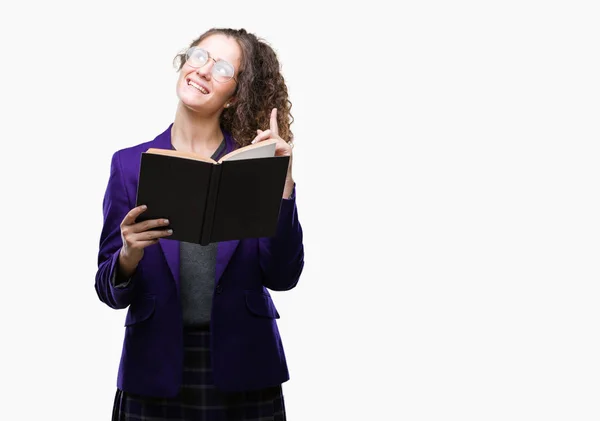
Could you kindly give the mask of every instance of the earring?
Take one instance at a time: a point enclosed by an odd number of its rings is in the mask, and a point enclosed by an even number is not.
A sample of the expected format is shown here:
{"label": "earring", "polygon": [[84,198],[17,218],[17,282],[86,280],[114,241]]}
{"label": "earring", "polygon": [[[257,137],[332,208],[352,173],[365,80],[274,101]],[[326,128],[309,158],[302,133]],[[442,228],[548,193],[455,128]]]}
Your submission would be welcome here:
{"label": "earring", "polygon": [[229,108],[230,107],[230,103],[227,103],[225,106],[225,108]]}

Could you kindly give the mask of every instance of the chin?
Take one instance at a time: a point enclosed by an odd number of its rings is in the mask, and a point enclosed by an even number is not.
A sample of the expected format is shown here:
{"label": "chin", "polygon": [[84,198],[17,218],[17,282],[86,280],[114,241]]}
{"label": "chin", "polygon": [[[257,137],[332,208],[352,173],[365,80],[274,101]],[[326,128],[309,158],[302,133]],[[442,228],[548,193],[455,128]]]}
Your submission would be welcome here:
{"label": "chin", "polygon": [[188,109],[196,113],[204,115],[208,115],[212,114],[214,110],[211,110],[209,105],[202,101],[197,98],[191,98],[185,95],[182,95],[179,97],[182,104]]}
{"label": "chin", "polygon": [[207,102],[196,95],[191,94],[189,92],[178,90],[177,95],[180,101],[185,105],[190,108],[194,108],[203,107],[201,106]]}

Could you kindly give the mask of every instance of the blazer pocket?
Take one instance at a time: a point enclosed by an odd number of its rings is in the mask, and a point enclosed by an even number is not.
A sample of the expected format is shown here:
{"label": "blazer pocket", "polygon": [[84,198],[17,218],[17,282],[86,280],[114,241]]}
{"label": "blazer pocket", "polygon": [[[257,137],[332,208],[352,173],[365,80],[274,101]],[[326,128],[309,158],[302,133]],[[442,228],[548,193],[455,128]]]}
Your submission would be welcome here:
{"label": "blazer pocket", "polygon": [[155,308],[155,295],[142,295],[139,299],[135,301],[131,304],[127,313],[125,322],[125,326],[130,326],[141,322],[146,320],[152,316],[154,312]]}
{"label": "blazer pocket", "polygon": [[270,296],[260,292],[250,291],[245,291],[245,297],[246,305],[249,311],[256,316],[267,318],[275,319],[279,319],[280,317],[279,313],[278,313]]}

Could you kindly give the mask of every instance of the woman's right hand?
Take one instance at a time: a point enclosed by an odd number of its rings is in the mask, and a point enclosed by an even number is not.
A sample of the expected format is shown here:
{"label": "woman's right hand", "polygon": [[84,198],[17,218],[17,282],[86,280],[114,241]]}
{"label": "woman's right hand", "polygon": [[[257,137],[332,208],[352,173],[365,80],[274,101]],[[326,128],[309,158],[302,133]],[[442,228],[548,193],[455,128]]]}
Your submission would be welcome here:
{"label": "woman's right hand", "polygon": [[148,208],[144,205],[133,208],[128,213],[122,221],[120,227],[123,246],[122,246],[119,257],[119,263],[121,275],[125,277],[130,277],[136,269],[144,254],[144,249],[150,245],[155,244],[162,238],[170,236],[173,230],[167,229],[156,229],[154,228],[167,226],[170,222],[166,219],[154,219],[135,223],[137,218]]}

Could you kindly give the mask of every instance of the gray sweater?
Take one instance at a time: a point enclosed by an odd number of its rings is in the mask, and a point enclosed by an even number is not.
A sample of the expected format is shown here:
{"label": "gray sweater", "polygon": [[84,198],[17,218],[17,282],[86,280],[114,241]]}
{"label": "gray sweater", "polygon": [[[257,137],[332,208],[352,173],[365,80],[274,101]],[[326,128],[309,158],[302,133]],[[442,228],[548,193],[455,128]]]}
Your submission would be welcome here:
{"label": "gray sweater", "polygon": [[190,243],[180,242],[180,295],[182,308],[182,312],[184,325],[207,325],[210,321],[210,315],[212,307],[212,301],[215,283],[215,266],[217,250],[217,244],[213,243],[206,246]]}

